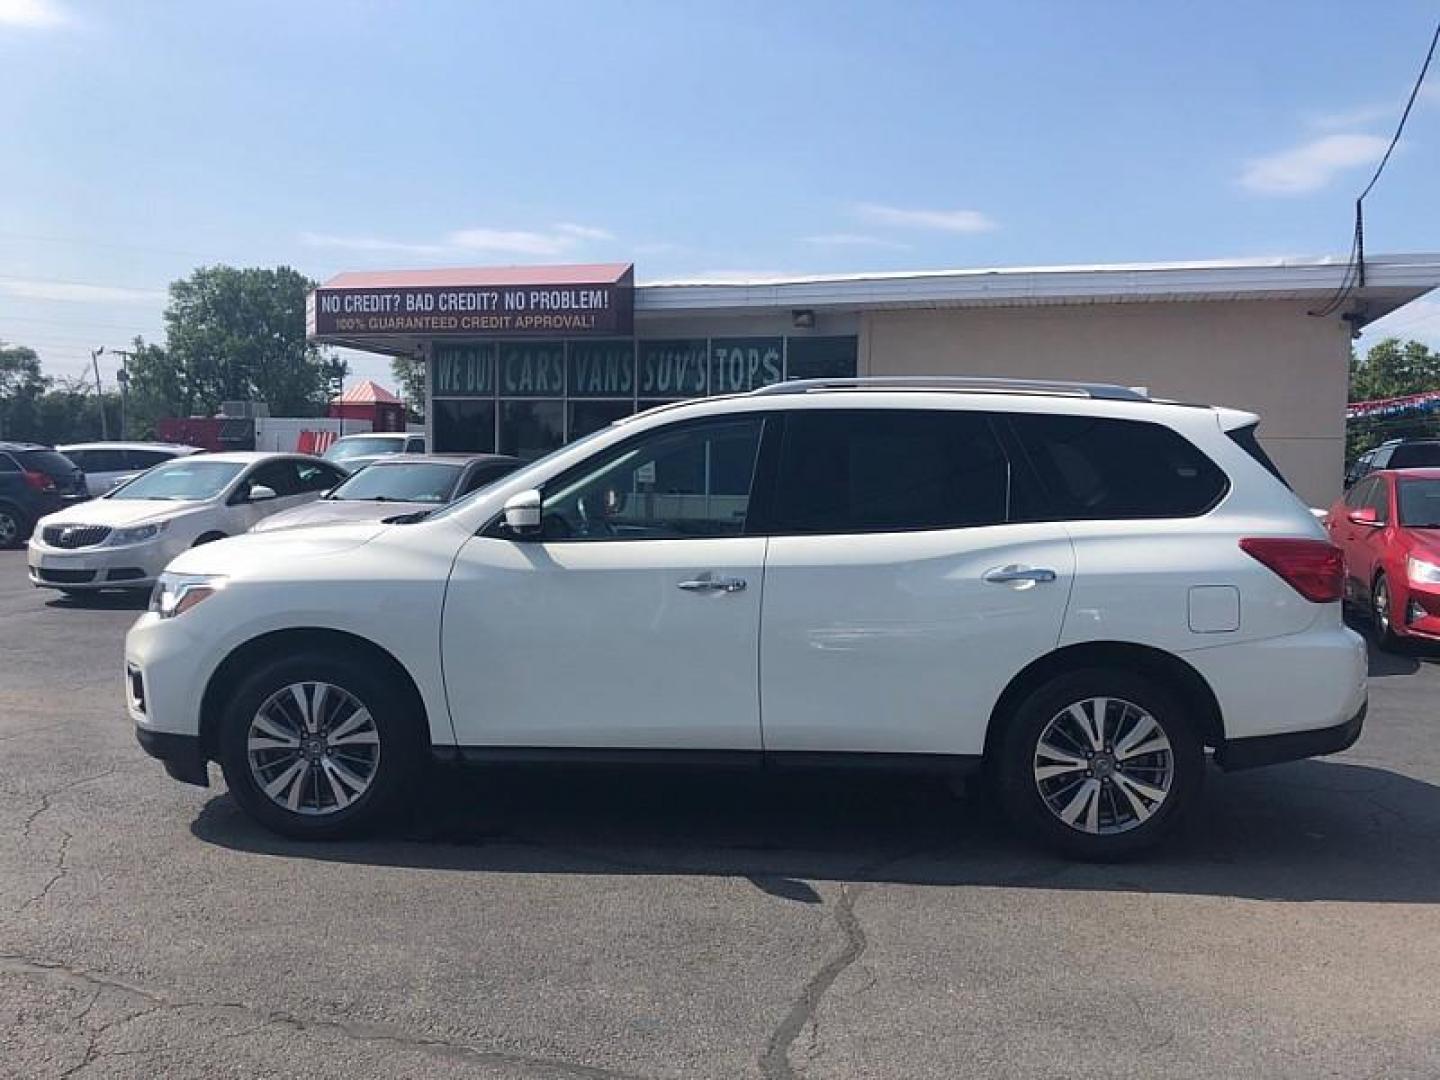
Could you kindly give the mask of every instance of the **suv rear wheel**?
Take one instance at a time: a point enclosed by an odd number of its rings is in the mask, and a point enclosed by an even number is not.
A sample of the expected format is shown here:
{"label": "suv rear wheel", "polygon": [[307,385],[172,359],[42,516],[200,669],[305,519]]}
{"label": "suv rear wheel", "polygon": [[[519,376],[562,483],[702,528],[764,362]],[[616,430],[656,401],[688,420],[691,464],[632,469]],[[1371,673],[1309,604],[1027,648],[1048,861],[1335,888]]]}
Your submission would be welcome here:
{"label": "suv rear wheel", "polygon": [[245,809],[263,824],[281,834],[302,839],[328,839],[357,835],[379,824],[405,794],[420,757],[417,718],[409,715],[405,700],[379,674],[348,658],[316,651],[266,663],[239,686],[220,720],[220,760],[228,787]]}
{"label": "suv rear wheel", "polygon": [[1158,683],[1127,671],[1094,669],[1063,674],[1035,690],[1021,703],[1003,733],[995,766],[1001,799],[1011,819],[1038,840],[1070,857],[1093,860],[1121,859],[1152,847],[1177,825],[1199,795],[1204,771],[1204,751],[1175,695]]}

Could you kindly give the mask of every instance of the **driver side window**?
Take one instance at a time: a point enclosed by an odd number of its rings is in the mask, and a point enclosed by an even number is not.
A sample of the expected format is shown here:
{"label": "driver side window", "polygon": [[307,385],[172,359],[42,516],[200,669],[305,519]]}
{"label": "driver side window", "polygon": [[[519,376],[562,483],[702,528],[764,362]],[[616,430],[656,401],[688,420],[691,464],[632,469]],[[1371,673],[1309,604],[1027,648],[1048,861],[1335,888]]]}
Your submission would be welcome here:
{"label": "driver side window", "polygon": [[763,420],[758,417],[686,425],[660,430],[608,452],[545,488],[540,535],[547,540],[634,540],[740,536],[744,531]]}

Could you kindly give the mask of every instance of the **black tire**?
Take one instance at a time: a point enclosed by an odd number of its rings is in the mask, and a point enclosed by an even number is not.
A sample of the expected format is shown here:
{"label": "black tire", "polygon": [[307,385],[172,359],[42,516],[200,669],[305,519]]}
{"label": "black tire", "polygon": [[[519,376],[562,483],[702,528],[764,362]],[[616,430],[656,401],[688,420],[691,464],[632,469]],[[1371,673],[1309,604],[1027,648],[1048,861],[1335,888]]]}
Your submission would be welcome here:
{"label": "black tire", "polygon": [[[411,792],[426,737],[423,719],[374,665],[334,653],[315,651],[268,661],[241,682],[220,719],[219,742],[220,762],[228,787],[241,806],[260,823],[275,832],[297,839],[326,840],[360,836],[383,822]],[[263,705],[294,684],[325,682],[349,695],[369,712],[378,741],[377,756],[368,787],[345,806],[309,814],[285,808],[265,793],[252,769],[248,747],[252,722]],[[315,770],[308,782],[324,791],[322,763],[317,759],[309,765]],[[336,732],[345,725],[343,718],[336,723]]]}
{"label": "black tire", "polygon": [[22,511],[12,504],[0,502],[0,549],[17,548],[23,546],[28,540],[34,525]]}
{"label": "black tire", "polygon": [[1370,620],[1373,641],[1381,651],[1396,653],[1404,651],[1405,641],[1393,629],[1394,614],[1392,600],[1387,578],[1383,571],[1376,575],[1371,589]]}
{"label": "black tire", "polygon": [[[1000,801],[1012,823],[1032,838],[1067,857],[1087,861],[1110,861],[1134,856],[1162,842],[1195,804],[1202,788],[1205,765],[1203,746],[1178,699],[1168,688],[1148,678],[1120,669],[1085,669],[1060,675],[1029,694],[1004,724],[992,770]],[[1041,778],[1037,753],[1041,739],[1049,730],[1051,746],[1065,733],[1071,706],[1103,698],[1109,702],[1103,713],[1109,734],[1100,751],[1074,749],[1074,759],[1095,767],[1077,769],[1071,762],[1054,769],[1059,775]],[[1143,725],[1137,710],[1150,717],[1168,742],[1168,749],[1119,762],[1104,746],[1122,747],[1128,734]],[[1095,832],[1084,829],[1090,818],[1072,826],[1059,816],[1083,795],[1087,812],[1093,799],[1096,805]],[[1168,766],[1168,786],[1159,800],[1138,799],[1148,812],[1142,817],[1125,791],[1135,791],[1136,780],[1157,791]],[[1081,705],[1083,715],[1093,718],[1097,707]],[[1154,735],[1139,740],[1136,749],[1152,743]],[[1048,797],[1063,809],[1052,809]],[[1060,761],[1041,755],[1040,761]]]}
{"label": "black tire", "polygon": [[191,547],[196,547],[227,538],[225,533],[219,532],[210,532],[202,535],[195,540]]}

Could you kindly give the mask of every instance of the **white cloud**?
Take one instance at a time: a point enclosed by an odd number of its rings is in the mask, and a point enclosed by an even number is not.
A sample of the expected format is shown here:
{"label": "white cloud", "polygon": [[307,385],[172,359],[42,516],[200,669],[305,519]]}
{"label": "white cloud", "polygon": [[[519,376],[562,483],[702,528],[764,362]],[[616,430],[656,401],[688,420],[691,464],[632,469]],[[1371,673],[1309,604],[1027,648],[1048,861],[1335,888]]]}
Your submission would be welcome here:
{"label": "white cloud", "polygon": [[559,231],[543,232],[519,230],[500,230],[485,228],[472,228],[451,233],[447,240],[452,246],[469,251],[485,252],[497,254],[548,257],[560,256],[575,245],[577,237]]}
{"label": "white cloud", "polygon": [[1280,195],[1297,195],[1316,191],[1326,186],[1341,173],[1356,167],[1375,164],[1384,152],[1389,140],[1379,136],[1363,134],[1337,134],[1322,137],[1274,154],[1254,159],[1248,162],[1240,178],[1241,186],[1258,193]]}
{"label": "white cloud", "polygon": [[[1391,129],[1397,124],[1405,106],[1406,97],[1399,97],[1388,102],[1377,102],[1336,111],[1310,114],[1305,119],[1309,126],[1323,130],[1338,130],[1367,127],[1379,124]],[[1416,109],[1429,105],[1440,104],[1440,86],[1424,86],[1416,96]]]}
{"label": "white cloud", "polygon": [[608,241],[616,239],[614,234],[602,228],[571,223],[558,223],[552,227],[554,232],[581,240],[598,241]]}
{"label": "white cloud", "polygon": [[999,225],[979,210],[942,210],[908,209],[873,203],[859,203],[854,208],[854,212],[860,219],[882,225],[914,228],[961,233],[975,233],[995,230]]}
{"label": "white cloud", "polygon": [[47,301],[104,303],[151,303],[164,302],[167,297],[166,291],[46,281],[17,280],[0,281],[0,291],[24,299]]}
{"label": "white cloud", "polygon": [[840,233],[830,233],[801,237],[802,242],[812,245],[830,247],[865,247],[895,250],[911,250],[911,245],[864,234]]}
{"label": "white cloud", "polygon": [[300,235],[301,242],[307,246],[370,253],[384,253],[401,255],[458,257],[480,253],[491,255],[551,258],[562,257],[587,244],[615,239],[613,234],[602,228],[572,223],[558,223],[544,230],[511,230],[477,227],[452,231],[440,242],[409,242],[365,235],[351,236],[305,232]]}
{"label": "white cloud", "polygon": [[72,24],[74,20],[70,13],[52,0],[0,0],[0,25],[15,26],[30,29],[54,29]]}
{"label": "white cloud", "polygon": [[445,245],[408,243],[367,236],[344,236],[303,232],[299,237],[303,244],[310,247],[336,249],[363,252],[376,252],[402,254],[427,255],[443,254],[447,250]]}

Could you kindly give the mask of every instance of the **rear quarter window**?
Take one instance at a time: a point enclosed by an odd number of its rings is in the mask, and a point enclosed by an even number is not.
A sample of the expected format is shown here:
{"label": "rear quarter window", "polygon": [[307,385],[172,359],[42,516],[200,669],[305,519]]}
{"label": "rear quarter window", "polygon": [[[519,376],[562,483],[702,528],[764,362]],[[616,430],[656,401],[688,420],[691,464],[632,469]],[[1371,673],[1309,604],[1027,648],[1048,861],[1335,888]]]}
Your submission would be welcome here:
{"label": "rear quarter window", "polygon": [[1390,456],[1388,467],[1394,469],[1440,466],[1440,443],[1413,443],[1396,446]]}
{"label": "rear quarter window", "polygon": [[1014,414],[1009,420],[1030,475],[1018,478],[1027,482],[1017,494],[1014,508],[1016,520],[1150,519],[1199,516],[1215,506],[1229,488],[1224,472],[1183,436],[1162,425],[1143,421],[1063,415]]}
{"label": "rear quarter window", "polygon": [[69,477],[76,470],[76,466],[66,457],[58,452],[46,450],[28,450],[18,452],[16,456],[22,469],[44,473],[48,475]]}

